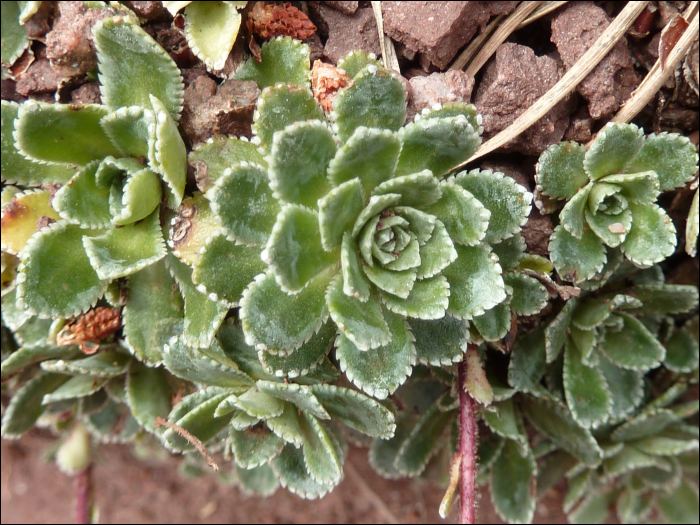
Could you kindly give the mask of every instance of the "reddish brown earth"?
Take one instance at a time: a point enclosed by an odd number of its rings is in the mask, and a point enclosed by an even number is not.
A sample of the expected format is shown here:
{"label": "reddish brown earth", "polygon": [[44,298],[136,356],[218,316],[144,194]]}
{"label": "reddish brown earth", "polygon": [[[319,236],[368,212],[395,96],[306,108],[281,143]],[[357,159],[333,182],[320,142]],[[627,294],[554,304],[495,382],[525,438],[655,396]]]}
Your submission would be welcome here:
{"label": "reddish brown earth", "polygon": [[[364,450],[351,449],[346,465],[345,478],[337,488],[322,500],[312,501],[304,500],[280,488],[270,499],[248,496],[208,475],[194,479],[184,478],[177,470],[178,460],[173,458],[151,463],[137,460],[126,446],[106,445],[100,447],[93,476],[100,523],[437,523],[455,523],[459,520],[455,511],[443,522],[437,511],[443,493],[439,488],[419,480],[386,480],[378,476],[369,465]],[[60,472],[53,462],[47,462],[42,458],[54,440],[34,430],[18,441],[1,441],[1,505],[0,520],[3,524],[18,523],[73,523],[74,481]],[[552,490],[546,500],[539,505],[534,523],[565,523],[565,516],[560,512],[561,493]],[[478,523],[502,523],[491,506],[488,494],[482,494],[478,518]],[[373,499],[380,499],[384,504],[376,503]]]}

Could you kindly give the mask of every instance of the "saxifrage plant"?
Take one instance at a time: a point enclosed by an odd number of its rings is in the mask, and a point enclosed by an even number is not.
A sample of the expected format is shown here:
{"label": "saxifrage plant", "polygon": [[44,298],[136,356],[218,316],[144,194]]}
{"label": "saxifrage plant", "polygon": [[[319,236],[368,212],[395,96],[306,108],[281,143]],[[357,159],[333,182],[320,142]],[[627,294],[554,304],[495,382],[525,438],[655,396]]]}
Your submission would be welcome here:
{"label": "saxifrage plant", "polygon": [[619,247],[628,259],[639,266],[645,267],[660,262],[673,253],[677,242],[675,228],[670,218],[656,202],[660,193],[685,185],[697,171],[698,156],[692,143],[685,137],[675,134],[644,135],[643,130],[632,124],[609,123],[597,136],[588,148],[573,142],[560,143],[552,146],[541,155],[537,169],[538,190],[545,196],[568,200],[560,215],[560,222],[551,238],[550,251],[552,262],[562,278],[574,282],[585,281],[601,270],[606,261],[606,249]]}

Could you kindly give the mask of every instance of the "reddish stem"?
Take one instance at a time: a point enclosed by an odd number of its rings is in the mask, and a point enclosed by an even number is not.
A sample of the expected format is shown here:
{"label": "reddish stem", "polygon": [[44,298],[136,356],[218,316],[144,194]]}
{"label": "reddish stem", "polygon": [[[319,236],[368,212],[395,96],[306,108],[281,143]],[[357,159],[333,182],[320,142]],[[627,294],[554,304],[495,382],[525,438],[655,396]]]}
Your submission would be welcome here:
{"label": "reddish stem", "polygon": [[76,506],[75,523],[78,525],[84,525],[92,523],[92,486],[91,481],[92,465],[90,465],[76,475],[75,483],[76,499]]}
{"label": "reddish stem", "polygon": [[476,451],[477,429],[474,414],[474,402],[471,396],[465,389],[465,385],[467,369],[466,353],[463,360],[458,366],[460,406],[460,436],[459,453],[462,459],[461,466],[461,524],[474,524],[476,504],[475,497],[475,480],[477,468],[476,461]]}

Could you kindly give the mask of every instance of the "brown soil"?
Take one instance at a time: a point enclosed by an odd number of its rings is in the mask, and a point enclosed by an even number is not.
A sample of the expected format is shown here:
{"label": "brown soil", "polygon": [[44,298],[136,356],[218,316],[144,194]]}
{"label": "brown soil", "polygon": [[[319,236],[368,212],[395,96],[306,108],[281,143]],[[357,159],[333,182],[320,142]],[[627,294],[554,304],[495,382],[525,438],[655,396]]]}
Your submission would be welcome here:
{"label": "brown soil", "polygon": [[[268,499],[248,496],[208,475],[195,479],[185,479],[177,470],[178,460],[174,458],[152,463],[137,461],[126,446],[105,445],[100,447],[93,478],[100,523],[437,523],[457,523],[458,517],[455,509],[446,521],[440,520],[437,510],[442,496],[440,488],[415,480],[385,480],[373,472],[366,459],[366,450],[351,449],[346,465],[345,478],[333,492],[320,501],[303,500],[283,489]],[[74,516],[74,497],[73,480],[62,474],[53,463],[42,460],[45,450],[54,443],[53,439],[34,430],[18,441],[3,441],[1,445],[1,505],[0,520],[3,524],[16,523],[72,523]],[[565,523],[565,517],[561,512],[561,493],[552,490],[546,501],[539,505],[534,523]],[[478,523],[502,523],[492,508],[488,494],[482,494]],[[379,498],[387,506],[372,502],[373,498]],[[374,497],[367,497],[367,491],[373,492]]]}

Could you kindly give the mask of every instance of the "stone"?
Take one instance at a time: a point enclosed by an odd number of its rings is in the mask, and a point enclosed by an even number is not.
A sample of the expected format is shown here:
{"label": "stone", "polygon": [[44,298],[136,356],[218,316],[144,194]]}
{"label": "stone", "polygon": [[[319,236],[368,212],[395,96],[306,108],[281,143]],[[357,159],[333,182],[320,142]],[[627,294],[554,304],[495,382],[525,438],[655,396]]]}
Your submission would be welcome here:
{"label": "stone", "polygon": [[46,52],[53,68],[57,70],[62,76],[72,76],[84,74],[97,68],[96,51],[92,35],[92,28],[96,22],[112,15],[109,9],[88,8],[83,2],[77,1],[58,2],[59,17],[53,28],[46,36]]}
{"label": "stone", "polygon": [[17,92],[25,96],[31,93],[46,93],[55,92],[62,77],[62,76],[53,69],[50,64],[48,59],[43,58],[35,61],[19,76],[16,87]]}
{"label": "stone", "polygon": [[412,95],[408,102],[407,113],[407,122],[412,121],[415,115],[419,113],[425,108],[432,107],[435,103],[460,102],[469,102],[474,85],[474,78],[460,70],[451,70],[444,73],[434,73],[428,76],[415,76],[409,79]]}
{"label": "stone", "polygon": [[255,105],[260,92],[256,83],[251,81],[241,81],[230,79],[217,86],[215,81],[204,74],[195,78],[185,90],[183,108],[180,124],[193,145],[204,141],[208,138],[216,134],[252,137],[251,127]]}
{"label": "stone", "polygon": [[[617,111],[641,81],[633,68],[633,58],[628,46],[626,38],[622,37],[607,55],[588,75],[577,87],[577,91],[589,102],[589,114],[596,120],[608,116]],[[567,70],[571,68],[578,60],[595,42],[610,24],[612,20],[603,9],[590,2],[570,2],[556,14],[552,21],[552,34],[551,39],[555,44]]]}
{"label": "stone", "polygon": [[594,121],[588,112],[587,107],[582,107],[577,110],[575,114],[571,116],[569,126],[564,135],[564,140],[569,141],[573,141],[581,143],[586,143],[592,138],[592,128]]}
{"label": "stone", "polygon": [[101,96],[98,83],[86,83],[71,92],[71,102],[78,104],[101,104]]}
{"label": "stone", "polygon": [[359,1],[325,1],[324,3],[329,6],[346,14],[353,15],[357,10],[359,5]]}
{"label": "stone", "polygon": [[123,3],[128,7],[139,17],[149,21],[158,19],[164,17],[168,12],[160,1],[127,1]]}
{"label": "stone", "polygon": [[51,28],[50,24],[51,12],[54,7],[51,2],[42,2],[37,12],[33,15],[24,23],[24,27],[27,33],[27,36],[31,39],[43,39],[43,37]]}
{"label": "stone", "polygon": [[402,44],[411,51],[421,53],[421,65],[427,70],[427,66],[431,63],[441,69],[445,69],[462,47],[472,39],[479,27],[483,27],[493,14],[504,14],[513,10],[518,2],[437,1],[416,1],[412,2],[386,1],[382,3],[383,22],[385,33],[393,39]]}
{"label": "stone", "polygon": [[323,52],[325,57],[334,64],[353,50],[362,50],[368,53],[373,53],[378,56],[382,54],[376,22],[371,8],[358,8],[352,16],[320,3],[315,11],[315,21],[319,27],[319,31],[328,37]]}
{"label": "stone", "polygon": [[[474,103],[483,119],[485,141],[507,127],[555,84],[563,75],[563,68],[554,57],[546,56],[537,57],[529,47],[511,43],[504,43],[497,49],[495,58],[487,64],[483,77],[475,96]],[[566,97],[543,117],[505,146],[504,149],[523,153],[527,155],[539,155],[549,146],[560,141],[569,125],[569,116],[573,109],[571,97]]]}

